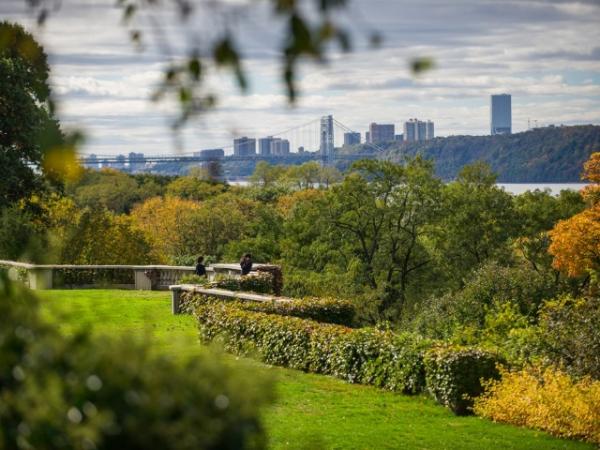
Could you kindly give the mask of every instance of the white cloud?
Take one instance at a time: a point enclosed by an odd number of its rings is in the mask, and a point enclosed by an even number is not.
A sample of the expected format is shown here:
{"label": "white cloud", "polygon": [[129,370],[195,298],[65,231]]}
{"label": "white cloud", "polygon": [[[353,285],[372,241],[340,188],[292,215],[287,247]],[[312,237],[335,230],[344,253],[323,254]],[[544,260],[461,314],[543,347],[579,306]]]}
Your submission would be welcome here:
{"label": "white cloud", "polygon": [[[219,94],[219,108],[191,124],[183,133],[188,150],[229,145],[234,136],[244,134],[260,137],[309,122],[324,114],[331,114],[350,127],[363,132],[371,121],[396,123],[398,130],[405,119],[412,117],[435,120],[437,134],[487,134],[489,94],[505,91],[513,95],[514,130],[525,130],[528,118],[544,123],[600,123],[600,7],[596,1],[571,2],[555,0],[477,0],[443,1],[356,0],[344,19],[355,32],[355,52],[350,55],[332,54],[331,65],[304,64],[300,72],[301,97],[296,107],[289,107],[280,78],[280,63],[276,60],[282,27],[275,23],[267,6],[246,0],[230,0],[224,6],[237,25],[253,91],[242,96],[228,72],[208,70],[207,84]],[[35,32],[50,53],[55,91],[59,94],[61,118],[66,125],[84,127],[90,137],[84,151],[100,153],[122,153],[132,151],[166,154],[174,148],[168,125],[176,112],[175,105],[149,103],[149,96],[162,75],[168,52],[175,59],[194,43],[203,51],[221,29],[217,16],[201,11],[184,27],[167,14],[159,17],[169,38],[169,49],[155,46],[153,29],[147,15],[140,15],[133,24],[145,32],[146,52],[139,55],[128,41],[127,28],[121,25],[121,13],[111,0],[87,0],[76,4],[67,2],[49,20],[44,30]],[[33,21],[22,6],[24,0],[1,1],[0,12],[33,28]],[[408,62],[415,56],[432,56],[438,68],[417,78],[411,76]],[[372,28],[380,30],[386,39],[380,50],[366,48],[363,35]],[[295,134],[310,134],[313,124]],[[289,133],[289,138],[297,142],[302,138]]]}

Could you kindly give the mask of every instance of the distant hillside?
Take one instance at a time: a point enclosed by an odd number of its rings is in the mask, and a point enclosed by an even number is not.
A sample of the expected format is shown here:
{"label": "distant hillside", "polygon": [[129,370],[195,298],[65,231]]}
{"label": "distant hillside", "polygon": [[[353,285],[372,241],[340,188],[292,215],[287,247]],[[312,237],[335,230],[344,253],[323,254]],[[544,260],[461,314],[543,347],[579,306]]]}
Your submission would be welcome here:
{"label": "distant hillside", "polygon": [[498,175],[499,182],[579,182],[582,166],[592,152],[600,150],[600,126],[585,125],[587,126],[547,127],[510,135],[494,136],[456,136],[440,138],[425,142],[408,144],[390,143],[381,158],[389,158],[393,161],[401,161],[404,155],[420,154],[429,159],[435,160],[437,174],[445,180],[453,179],[463,166],[479,160],[487,162]]}

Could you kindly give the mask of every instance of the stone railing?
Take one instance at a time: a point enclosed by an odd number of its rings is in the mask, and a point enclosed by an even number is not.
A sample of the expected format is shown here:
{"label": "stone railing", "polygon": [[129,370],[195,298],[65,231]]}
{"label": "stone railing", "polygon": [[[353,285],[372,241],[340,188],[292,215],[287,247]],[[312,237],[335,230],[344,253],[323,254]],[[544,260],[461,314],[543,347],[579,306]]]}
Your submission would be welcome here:
{"label": "stone railing", "polygon": [[[195,266],[141,265],[55,265],[23,263],[14,261],[0,260],[0,270],[7,270],[10,278],[14,280],[20,280],[33,289],[72,288],[93,288],[98,287],[145,290],[167,290],[170,285],[177,284],[183,276],[194,274]],[[214,264],[206,268],[208,280],[212,281],[218,275],[237,277],[241,275],[241,269],[239,264]],[[254,268],[258,269],[264,264],[255,264]]]}
{"label": "stone railing", "polygon": [[233,291],[221,289],[208,289],[200,286],[187,284],[182,284],[180,285],[173,285],[168,288],[171,290],[172,295],[171,299],[172,303],[172,314],[179,314],[181,311],[181,294],[184,292],[191,292],[203,294],[208,296],[226,300],[236,300],[256,302],[289,302],[294,300],[286,297],[250,293],[248,292]]}

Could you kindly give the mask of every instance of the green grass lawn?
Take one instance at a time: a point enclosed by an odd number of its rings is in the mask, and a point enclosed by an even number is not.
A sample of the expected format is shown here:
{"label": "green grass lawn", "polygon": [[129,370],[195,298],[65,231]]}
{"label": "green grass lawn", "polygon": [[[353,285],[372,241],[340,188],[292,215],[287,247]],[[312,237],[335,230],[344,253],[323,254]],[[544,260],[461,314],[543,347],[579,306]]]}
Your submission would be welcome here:
{"label": "green grass lawn", "polygon": [[[495,423],[475,417],[457,417],[424,396],[410,397],[384,391],[368,386],[353,385],[330,377],[311,374],[249,362],[256,369],[274,375],[277,380],[278,401],[264,413],[264,417],[271,448],[337,449],[581,449],[595,447],[583,443],[553,438],[545,433]],[[198,342],[195,324],[191,316],[172,316],[170,310],[170,294],[161,292],[102,290],[39,291],[44,315],[67,333],[79,327],[93,327],[94,332],[113,334],[125,332],[148,333],[156,339],[158,351],[179,355],[193,355],[204,350]],[[240,364],[234,356],[226,356],[235,364]]]}

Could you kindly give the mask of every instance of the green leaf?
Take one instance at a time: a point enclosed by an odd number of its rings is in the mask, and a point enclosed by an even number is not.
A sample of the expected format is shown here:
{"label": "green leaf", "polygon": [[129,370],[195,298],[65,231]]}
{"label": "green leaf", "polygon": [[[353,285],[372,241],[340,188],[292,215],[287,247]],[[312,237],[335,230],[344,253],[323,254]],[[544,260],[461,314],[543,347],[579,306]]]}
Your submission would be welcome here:
{"label": "green leaf", "polygon": [[425,57],[417,58],[411,61],[411,69],[413,74],[417,75],[426,71],[433,69],[435,66],[433,59]]}

